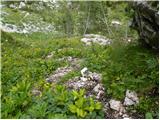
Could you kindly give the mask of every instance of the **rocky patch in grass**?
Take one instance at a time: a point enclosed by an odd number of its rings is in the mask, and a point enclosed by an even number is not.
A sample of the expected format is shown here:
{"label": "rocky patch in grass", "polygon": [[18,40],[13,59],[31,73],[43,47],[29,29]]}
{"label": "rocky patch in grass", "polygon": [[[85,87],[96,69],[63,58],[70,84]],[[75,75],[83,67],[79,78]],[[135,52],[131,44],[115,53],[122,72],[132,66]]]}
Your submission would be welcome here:
{"label": "rocky patch in grass", "polygon": [[83,38],[80,40],[83,42],[87,45],[91,45],[92,43],[96,43],[102,45],[110,45],[111,44],[111,40],[105,37],[105,36],[94,34],[85,34]]}
{"label": "rocky patch in grass", "polygon": [[64,76],[73,70],[73,68],[71,67],[62,67],[60,68],[59,68],[50,76],[45,80],[49,83],[55,82],[53,83],[56,83],[58,81]]}
{"label": "rocky patch in grass", "polygon": [[[85,89],[86,91],[85,97],[93,97],[95,101],[97,101],[101,102],[103,106],[103,110],[105,113],[105,118],[111,118],[115,119],[119,118],[134,118],[134,116],[132,117],[132,113],[128,113],[127,110],[128,106],[133,106],[138,104],[139,103],[139,99],[135,91],[126,90],[126,95],[123,101],[119,101],[114,99],[112,99],[106,96],[105,89],[102,83],[102,75],[99,73],[89,71],[87,67],[85,67],[80,71],[81,75],[82,76],[77,76],[65,82],[64,85],[70,90],[76,90]],[[80,68],[80,59],[69,56],[67,57],[59,58],[58,61],[62,62],[67,61],[69,64],[69,66],[61,67],[56,70],[47,78],[46,79],[46,83],[55,83],[53,84],[59,83],[62,78],[66,75],[75,70],[79,70]],[[34,89],[31,93],[35,96],[39,96],[41,95],[41,91],[37,90],[39,89]]]}
{"label": "rocky patch in grass", "polygon": [[130,116],[126,109],[127,109],[128,105],[129,106],[135,105],[139,103],[139,100],[136,93],[133,91],[127,90],[126,93],[126,97],[124,98],[124,102],[123,102],[116,100],[112,99],[108,99],[105,93],[105,87],[104,89],[102,82],[101,84],[102,79],[102,75],[94,72],[89,71],[86,67],[81,70],[81,76],[78,76],[72,79],[68,80],[65,84],[68,89],[72,90],[76,90],[85,89],[86,91],[86,97],[95,97],[95,101],[98,101],[102,103],[104,107],[103,108],[104,112],[105,110],[106,118],[132,118],[132,116]]}
{"label": "rocky patch in grass", "polygon": [[107,104],[109,103],[109,108],[110,109],[106,110],[107,116],[110,116],[107,118],[134,118],[134,116],[130,115],[133,113],[128,113],[127,110],[128,106],[137,105],[139,102],[139,98],[137,96],[136,92],[128,90],[126,91],[126,95],[123,103],[120,101],[113,99],[110,100]]}
{"label": "rocky patch in grass", "polygon": [[22,23],[22,24],[21,26],[17,26],[13,24],[3,23],[1,21],[0,25],[1,23],[0,27],[3,31],[8,32],[23,33],[23,34],[37,32],[43,32],[45,33],[50,32],[54,30],[54,27],[52,25],[48,25],[48,24],[42,21],[36,24],[36,23],[29,22],[27,23]]}
{"label": "rocky patch in grass", "polygon": [[64,57],[57,60],[61,62],[65,61],[69,62],[70,66],[67,66],[59,68],[55,71],[54,70],[53,74],[52,74],[45,80],[49,83],[53,83],[51,82],[57,83],[59,80],[70,72],[80,68],[80,62],[81,60],[77,58],[72,57],[68,56],[70,57]]}
{"label": "rocky patch in grass", "polygon": [[[95,94],[93,93],[101,94],[99,93],[104,93],[104,88],[102,84],[101,83],[101,74],[96,73],[94,72],[90,72],[86,67],[81,70],[81,75],[80,77],[78,76],[74,78],[67,81],[65,85],[70,89],[73,89],[78,90],[82,88],[87,90],[86,93],[87,91],[87,96],[92,96]],[[99,98],[100,98],[100,94],[99,96],[96,97]]]}
{"label": "rocky patch in grass", "polygon": [[[58,83],[61,79],[62,78],[69,73],[75,70],[80,69],[80,64],[82,60],[80,59],[69,56],[67,57],[59,58],[58,61],[61,62],[68,62],[70,66],[61,67],[56,69],[52,74],[47,77],[45,82],[48,84],[49,83],[54,83],[54,84]],[[38,88],[38,87],[34,87],[31,93],[32,93],[33,96],[40,96],[42,92],[43,91]],[[46,59],[51,59],[53,57],[53,53],[54,52],[50,53],[46,56]]]}

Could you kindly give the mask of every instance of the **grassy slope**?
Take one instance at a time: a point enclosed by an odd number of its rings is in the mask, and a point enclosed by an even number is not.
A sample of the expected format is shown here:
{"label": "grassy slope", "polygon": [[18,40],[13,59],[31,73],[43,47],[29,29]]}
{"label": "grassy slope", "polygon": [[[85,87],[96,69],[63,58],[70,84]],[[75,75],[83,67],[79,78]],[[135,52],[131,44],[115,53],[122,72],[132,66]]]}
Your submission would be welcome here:
{"label": "grassy slope", "polygon": [[[113,34],[111,38],[116,41],[114,45],[109,47],[105,47],[97,45],[91,47],[87,47],[80,42],[80,38],[63,39],[59,38],[55,39],[53,33],[44,34],[40,33],[36,33],[29,35],[10,34],[11,37],[6,37],[9,35],[2,33],[2,91],[2,118],[66,118],[65,113],[58,115],[52,112],[56,109],[50,110],[52,106],[48,106],[43,102],[38,100],[40,98],[34,98],[31,94],[31,90],[36,86],[46,89],[46,84],[44,83],[46,76],[50,74],[59,67],[64,66],[68,64],[67,62],[62,63],[57,61],[56,59],[66,56],[73,56],[84,59],[84,61],[80,67],[88,67],[92,71],[102,73],[103,77],[103,83],[106,89],[107,97],[110,97],[124,101],[123,100],[125,93],[126,89],[135,90],[138,94],[140,98],[140,104],[134,108],[130,107],[129,111],[136,108],[138,112],[144,116],[148,112],[150,112],[154,118],[158,118],[158,56],[154,54],[150,51],[142,48],[134,44],[128,45],[123,45],[120,41],[124,38],[126,29],[125,24],[129,18],[124,18],[123,8],[118,15],[116,10],[111,12],[109,15],[110,17],[110,22],[113,19],[120,19],[123,24],[118,30],[119,31],[112,29]],[[22,23],[18,22],[25,14],[18,11],[14,11],[10,9],[5,8],[7,12],[11,14],[5,18],[5,21],[11,23],[20,25]],[[61,81],[67,80],[72,77],[78,75],[79,73],[77,70],[67,75]],[[48,60],[44,59],[49,53],[55,51],[53,58]],[[33,23],[39,17],[36,13],[33,19]],[[134,36],[133,31],[128,31],[129,36]],[[25,21],[32,21],[32,17],[28,17]],[[42,96],[45,96],[47,92],[44,92]],[[49,113],[45,112],[49,109]],[[65,111],[63,108],[61,111]],[[120,10],[118,7],[117,10]],[[39,110],[39,112],[35,112]]]}
{"label": "grassy slope", "polygon": [[[35,86],[43,86],[46,76],[53,72],[58,67],[67,65],[67,63],[61,63],[55,60],[65,56],[74,56],[80,58],[84,58],[85,60],[81,67],[86,66],[92,71],[96,71],[103,74],[103,82],[105,86],[107,92],[107,96],[110,97],[122,100],[124,97],[126,88],[137,91],[139,95],[141,100],[140,105],[135,108],[140,112],[144,114],[147,112],[154,112],[154,116],[158,110],[158,107],[154,101],[158,101],[158,97],[156,93],[151,93],[154,89],[157,90],[158,88],[158,57],[149,51],[136,46],[131,45],[120,47],[113,49],[113,47],[103,47],[98,45],[94,45],[94,47],[87,47],[79,41],[79,38],[73,38],[69,39],[69,40],[65,38],[61,39],[45,39],[45,37],[40,40],[36,38],[34,34],[27,36],[15,34],[11,34],[13,40],[6,35],[2,33],[2,118],[17,118],[22,117],[26,118],[26,114],[34,105],[34,100],[31,94],[31,89]],[[53,51],[55,51],[53,58],[49,60],[44,59],[46,55]],[[66,80],[78,73],[76,72],[66,76]],[[35,118],[39,118],[39,116],[35,116]],[[59,51],[57,50],[62,49]]]}
{"label": "grassy slope", "polygon": [[[32,97],[30,93],[33,86],[40,86],[44,84],[45,78],[57,68],[61,66],[65,66],[69,63],[62,63],[55,60],[57,59],[66,56],[73,56],[81,58],[89,54],[83,51],[87,51],[90,52],[90,48],[86,48],[83,44],[79,44],[79,39],[74,38],[70,40],[64,39],[37,39],[37,37],[33,37],[36,35],[28,36],[28,37],[21,35],[16,34],[12,34],[13,38],[11,37],[5,37],[9,35],[2,33],[2,117],[5,118],[16,118],[24,112],[25,113],[28,108],[32,106],[33,102],[32,100],[31,102]],[[53,59],[49,60],[44,59],[49,53],[55,51],[55,53]],[[63,49],[59,51],[58,52],[59,49]]]}

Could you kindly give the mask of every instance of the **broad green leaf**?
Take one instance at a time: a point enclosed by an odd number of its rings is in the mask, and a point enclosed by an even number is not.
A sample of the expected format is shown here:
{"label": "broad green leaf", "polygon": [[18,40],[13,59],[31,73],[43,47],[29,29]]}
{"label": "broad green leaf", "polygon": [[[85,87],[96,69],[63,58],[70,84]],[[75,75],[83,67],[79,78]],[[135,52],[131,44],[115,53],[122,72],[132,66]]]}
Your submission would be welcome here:
{"label": "broad green leaf", "polygon": [[85,99],[83,98],[79,98],[75,103],[78,108],[82,108],[84,103],[85,103]]}
{"label": "broad green leaf", "polygon": [[77,108],[77,115],[83,118],[85,117],[87,113],[81,109]]}
{"label": "broad green leaf", "polygon": [[77,91],[73,90],[72,93],[74,97],[74,100],[78,98],[79,95]]}
{"label": "broad green leaf", "polygon": [[70,106],[69,104],[69,109],[72,113],[76,113],[77,111],[77,107],[75,105],[71,104]]}
{"label": "broad green leaf", "polygon": [[90,105],[93,106],[94,106],[94,102],[93,98],[90,98]]}
{"label": "broad green leaf", "polygon": [[95,109],[96,109],[98,110],[102,108],[100,101],[99,103],[98,101],[95,105]]}
{"label": "broad green leaf", "polygon": [[86,108],[85,106],[85,110],[90,111],[88,112],[92,112],[94,109],[94,107],[92,106],[89,107],[88,105]]}

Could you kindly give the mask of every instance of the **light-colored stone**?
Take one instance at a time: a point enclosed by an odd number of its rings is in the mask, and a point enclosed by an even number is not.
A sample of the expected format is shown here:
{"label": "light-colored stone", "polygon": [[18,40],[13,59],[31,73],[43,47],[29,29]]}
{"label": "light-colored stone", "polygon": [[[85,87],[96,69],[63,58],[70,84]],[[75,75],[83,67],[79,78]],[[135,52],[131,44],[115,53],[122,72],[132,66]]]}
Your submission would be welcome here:
{"label": "light-colored stone", "polygon": [[103,88],[102,84],[98,84],[94,87],[93,91],[97,93],[101,90],[105,91],[104,90],[104,86]]}
{"label": "light-colored stone", "polygon": [[93,91],[97,93],[98,91],[99,93],[100,84],[98,84],[94,87]]}
{"label": "light-colored stone", "polygon": [[120,21],[114,20],[110,23],[113,25],[122,25],[122,23]]}
{"label": "light-colored stone", "polygon": [[121,116],[125,119],[129,119],[129,115],[125,114],[124,114]]}
{"label": "light-colored stone", "polygon": [[109,103],[108,102],[104,103],[104,105],[103,109],[106,113],[108,109],[109,111]]}
{"label": "light-colored stone", "polygon": [[23,2],[20,2],[19,7],[19,8],[23,8],[27,5]]}
{"label": "light-colored stone", "polygon": [[81,74],[84,78],[85,77],[88,75],[88,69],[89,68],[85,67],[81,70]]}
{"label": "light-colored stone", "polygon": [[109,102],[110,106],[110,108],[114,110],[119,111],[121,110],[122,106],[121,102],[116,100],[111,99]]}
{"label": "light-colored stone", "polygon": [[104,91],[102,90],[100,90],[97,95],[96,98],[97,99],[99,99],[103,98],[104,94]]}
{"label": "light-colored stone", "polygon": [[17,8],[17,6],[13,4],[10,4],[9,7],[15,9]]}
{"label": "light-colored stone", "polygon": [[90,71],[88,76],[93,80],[97,82],[100,82],[102,78],[102,75],[94,72],[93,73],[91,72]]}
{"label": "light-colored stone", "polygon": [[136,92],[134,91],[127,90],[126,92],[126,96],[123,104],[127,106],[132,105],[138,104],[139,103],[139,99]]}
{"label": "light-colored stone", "polygon": [[88,79],[84,77],[80,77],[80,80],[85,81],[89,80]]}
{"label": "light-colored stone", "polygon": [[134,91],[127,90],[126,93],[126,97],[127,97],[134,101],[138,103],[139,100],[137,96],[137,93]]}
{"label": "light-colored stone", "polygon": [[128,106],[133,105],[136,103],[127,97],[125,97],[124,104],[124,105]]}
{"label": "light-colored stone", "polygon": [[97,84],[93,81],[83,81],[78,79],[76,80],[74,79],[72,80],[73,79],[69,80],[66,84],[66,86],[70,88],[78,90],[77,89],[83,88],[87,90],[89,90],[93,89],[93,87]]}
{"label": "light-colored stone", "polygon": [[46,58],[49,59],[53,57],[53,53],[50,53],[49,56],[48,54]]}
{"label": "light-colored stone", "polygon": [[[12,25],[14,24],[3,23],[0,25],[0,29],[1,29],[6,32],[13,32],[25,34],[28,33],[39,32],[43,32],[45,33],[50,32],[54,30],[54,27],[51,25],[42,21],[39,21],[40,24],[36,23],[29,22],[27,23],[22,23],[22,25],[20,26]],[[24,19],[25,18],[27,14],[21,19]]]}
{"label": "light-colored stone", "polygon": [[83,36],[85,37],[80,40],[85,43],[87,45],[91,45],[92,43],[96,43],[102,45],[107,45],[111,44],[111,40],[107,39],[105,36],[94,34],[86,34]]}

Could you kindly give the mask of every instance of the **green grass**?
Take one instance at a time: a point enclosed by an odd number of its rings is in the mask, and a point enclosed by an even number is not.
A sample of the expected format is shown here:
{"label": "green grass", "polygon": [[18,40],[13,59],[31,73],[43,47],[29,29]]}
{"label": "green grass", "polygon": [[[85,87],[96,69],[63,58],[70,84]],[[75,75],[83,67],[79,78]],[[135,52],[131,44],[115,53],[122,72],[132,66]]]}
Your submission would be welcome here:
{"label": "green grass", "polygon": [[[59,106],[53,107],[51,111],[51,106],[55,106],[57,102],[53,103],[56,99],[48,87],[45,87],[45,78],[58,68],[64,66],[68,64],[67,62],[61,62],[56,60],[65,56],[71,56],[79,58],[85,61],[81,64],[81,68],[88,67],[91,71],[95,72],[102,73],[103,77],[103,83],[106,89],[106,96],[121,100],[124,99],[126,89],[135,90],[138,94],[140,98],[140,104],[132,109],[137,109],[138,113],[145,115],[148,112],[152,113],[154,118],[158,118],[157,114],[158,110],[158,106],[155,101],[158,101],[158,93],[150,93],[154,90],[158,90],[158,56],[150,51],[139,46],[135,44],[124,45],[115,45],[106,47],[95,44],[92,46],[85,46],[81,41],[80,43],[80,38],[55,38],[51,35],[46,36],[46,34],[35,33],[33,34],[27,35],[11,33],[9,34],[2,32],[2,78],[1,76],[2,83],[2,118],[82,118],[77,116],[81,113],[74,114],[69,112],[68,109],[67,104],[65,104],[59,108]],[[43,88],[43,92],[41,97],[35,97],[31,95],[31,91],[35,86]],[[62,78],[61,83],[62,84],[69,79],[75,76],[80,75],[80,71],[73,71],[67,75]],[[52,59],[45,60],[45,58],[49,53],[55,51]],[[91,118],[91,116],[89,115],[85,117]],[[66,98],[72,101],[72,98]],[[99,115],[99,113],[92,113],[95,114]],[[71,94],[68,92],[64,94]],[[50,102],[52,104],[50,107]],[[102,118],[104,116],[99,116]]]}
{"label": "green grass", "polygon": [[[19,25],[23,24],[20,22],[22,19],[25,15],[25,13],[23,13],[17,10],[12,9],[5,7],[6,8],[2,8],[2,11],[6,12],[8,15],[4,16],[4,21],[7,23],[18,25]],[[17,22],[18,20],[19,22]]]}
{"label": "green grass", "polygon": [[[32,40],[30,37],[32,36],[24,36],[17,34],[10,34],[10,35],[3,32],[2,33],[2,118],[19,118],[29,110],[34,105],[34,101],[32,101],[32,98],[31,91],[35,85],[40,86],[48,75],[52,73],[53,71],[59,67],[69,64],[65,62],[61,62],[57,61],[57,59],[65,56],[69,56],[81,57],[83,56],[82,51],[80,51],[81,47],[82,49],[84,48],[83,44],[79,44],[79,42],[78,38],[71,39],[69,40],[65,38],[63,39],[45,39],[45,37],[39,40],[33,35]],[[55,51],[55,55],[54,55],[53,59],[49,60],[44,59],[49,53]],[[38,118],[41,116],[37,116],[34,118]],[[57,50],[61,49],[61,51]],[[73,77],[73,75],[70,76]]]}

